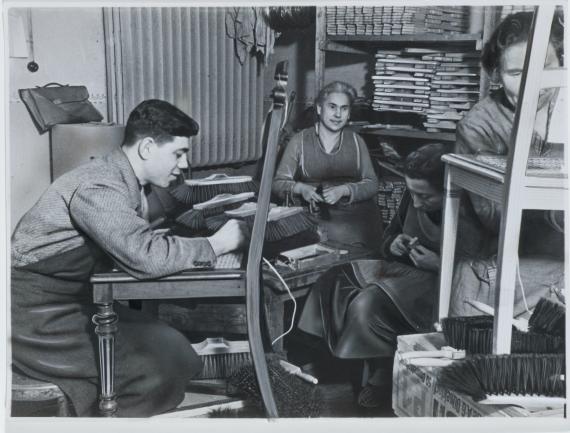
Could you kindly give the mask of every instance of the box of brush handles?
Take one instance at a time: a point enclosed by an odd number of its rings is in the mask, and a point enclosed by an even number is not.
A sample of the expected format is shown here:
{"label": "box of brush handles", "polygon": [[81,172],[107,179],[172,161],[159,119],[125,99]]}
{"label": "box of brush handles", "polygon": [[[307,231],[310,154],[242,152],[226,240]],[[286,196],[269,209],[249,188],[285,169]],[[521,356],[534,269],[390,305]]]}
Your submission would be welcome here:
{"label": "box of brush handles", "polygon": [[464,352],[455,350],[446,346],[445,338],[442,333],[428,333],[398,336],[398,340],[393,369],[393,379],[392,402],[394,413],[400,417],[564,417],[563,408],[541,408],[531,411],[515,405],[493,405],[477,403],[468,396],[446,389],[438,383],[438,369],[457,359],[464,357]]}

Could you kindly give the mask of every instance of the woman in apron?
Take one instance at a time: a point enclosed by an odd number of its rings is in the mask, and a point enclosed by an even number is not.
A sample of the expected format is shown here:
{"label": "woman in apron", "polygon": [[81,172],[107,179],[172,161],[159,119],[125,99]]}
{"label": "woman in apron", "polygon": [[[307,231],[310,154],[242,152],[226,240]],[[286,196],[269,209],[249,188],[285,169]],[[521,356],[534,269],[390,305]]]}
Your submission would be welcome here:
{"label": "woman in apron", "polygon": [[374,249],[378,247],[382,232],[382,220],[375,199],[378,189],[378,183],[366,145],[360,136],[346,126],[349,118],[352,104],[357,94],[353,87],[345,83],[336,81],[329,84],[320,91],[315,103],[318,119],[314,126],[303,130],[293,136],[288,143],[278,166],[273,184],[273,192],[279,197],[292,203],[302,203],[309,206],[317,218],[322,235],[326,240],[343,244],[348,247],[353,246],[363,246]]}

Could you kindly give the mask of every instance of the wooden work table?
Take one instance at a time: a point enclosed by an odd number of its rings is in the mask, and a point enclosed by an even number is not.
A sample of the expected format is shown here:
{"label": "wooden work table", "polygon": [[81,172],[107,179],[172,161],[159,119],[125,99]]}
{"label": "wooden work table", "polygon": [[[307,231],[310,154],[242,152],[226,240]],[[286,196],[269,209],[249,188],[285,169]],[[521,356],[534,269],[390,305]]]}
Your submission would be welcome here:
{"label": "wooden work table", "polygon": [[[142,304],[145,311],[158,316],[160,303],[175,300],[206,298],[215,302],[217,298],[243,298],[245,294],[245,271],[241,269],[224,269],[222,270],[202,270],[186,271],[159,279],[139,280],[122,271],[113,271],[94,274],[91,279],[94,302],[99,305],[108,305],[114,301],[137,300],[149,301]],[[372,258],[373,254],[370,250],[360,247],[348,247],[341,245],[333,245],[337,248],[345,249],[349,252],[332,263],[306,269],[296,270],[280,264],[275,264],[275,268],[286,282],[295,298],[306,296],[313,283],[327,270],[333,266],[359,259]],[[265,302],[267,314],[269,318],[270,336],[279,335],[283,332],[285,303],[291,299],[285,288],[280,285],[277,291],[275,287],[265,290]],[[282,340],[272,348],[277,351],[283,351]],[[269,268],[264,264],[264,273],[271,275]]]}
{"label": "wooden work table", "polygon": [[[114,301],[129,300],[152,300],[154,312],[158,313],[158,301],[203,298],[240,298],[246,300],[246,269],[220,269],[187,271],[157,279],[139,280],[121,271],[99,273],[92,276],[93,300],[99,309],[93,318],[96,333],[99,340],[99,349],[102,391],[100,406],[102,414],[110,416],[115,412],[117,405],[114,392],[114,353],[115,335],[119,318],[113,307]],[[287,283],[294,297],[300,297],[306,295],[312,285],[322,273],[334,265],[346,263],[352,260],[371,257],[371,251],[361,248],[351,248],[347,254],[342,255],[340,260],[333,263],[299,271],[277,265],[278,271]],[[284,312],[285,302],[291,298],[285,289],[278,294],[273,290],[265,290],[266,295],[264,298],[270,336],[281,335],[284,327]],[[273,347],[274,351],[279,352],[283,350],[281,339]]]}

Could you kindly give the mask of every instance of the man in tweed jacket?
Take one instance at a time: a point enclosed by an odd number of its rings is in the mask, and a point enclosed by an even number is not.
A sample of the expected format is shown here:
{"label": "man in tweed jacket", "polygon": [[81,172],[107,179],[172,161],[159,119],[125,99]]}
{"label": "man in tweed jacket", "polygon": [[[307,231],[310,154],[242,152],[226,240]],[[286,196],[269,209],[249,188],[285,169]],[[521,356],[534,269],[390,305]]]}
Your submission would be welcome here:
{"label": "man in tweed jacket", "polygon": [[[55,383],[68,395],[78,416],[89,416],[97,414],[98,376],[97,343],[91,322],[95,309],[92,303],[89,279],[92,273],[113,262],[136,278],[156,278],[186,269],[215,265],[217,256],[240,247],[244,240],[240,224],[233,219],[209,238],[186,238],[164,235],[152,230],[145,218],[146,205],[142,191],[145,185],[167,186],[187,165],[188,138],[198,133],[198,124],[179,109],[164,101],[148,100],[138,105],[129,116],[122,146],[107,156],[92,161],[58,178],[19,222],[12,236],[12,278],[11,282],[12,348],[14,365],[28,375]],[[201,369],[200,361],[186,338],[175,330],[142,313],[117,305],[120,321],[117,335],[115,383],[119,406],[118,416],[146,416],[172,409],[183,399],[185,383]]]}

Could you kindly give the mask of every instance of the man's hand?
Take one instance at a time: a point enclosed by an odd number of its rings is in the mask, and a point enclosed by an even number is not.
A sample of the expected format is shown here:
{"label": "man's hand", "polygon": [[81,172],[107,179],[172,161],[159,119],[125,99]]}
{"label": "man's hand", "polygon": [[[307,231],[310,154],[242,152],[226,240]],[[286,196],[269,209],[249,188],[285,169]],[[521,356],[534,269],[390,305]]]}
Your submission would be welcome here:
{"label": "man's hand", "polygon": [[428,249],[421,245],[415,245],[409,253],[409,256],[415,266],[421,269],[432,271],[438,271],[440,267],[440,258],[438,254]]}
{"label": "man's hand", "polygon": [[294,187],[293,190],[294,193],[302,195],[305,201],[310,202],[323,202],[324,200],[322,196],[316,192],[316,187],[306,184],[299,182],[297,182]]}
{"label": "man's hand", "polygon": [[218,256],[239,249],[245,244],[248,238],[248,229],[245,222],[232,219],[225,224],[215,233],[211,236],[207,238],[211,245],[217,257]]}
{"label": "man's hand", "polygon": [[412,237],[406,234],[402,233],[396,237],[393,241],[390,246],[390,253],[396,256],[403,256],[408,254],[408,244],[412,241]]}
{"label": "man's hand", "polygon": [[347,185],[337,185],[339,186],[329,187],[325,188],[323,192],[324,201],[328,204],[332,205],[338,202],[342,198],[350,195],[350,191]]}

